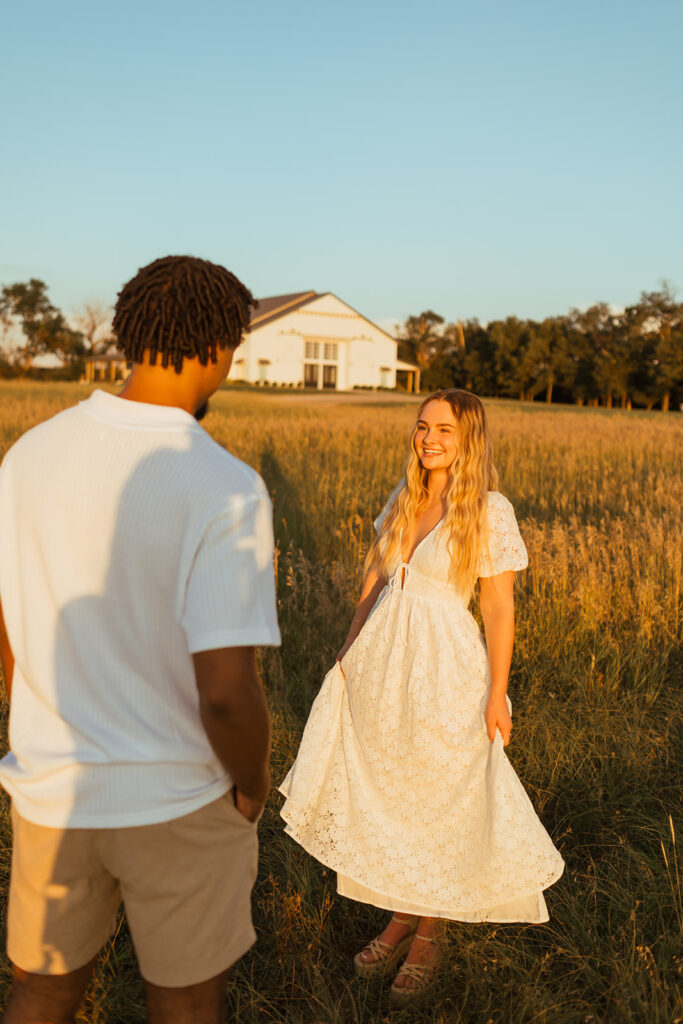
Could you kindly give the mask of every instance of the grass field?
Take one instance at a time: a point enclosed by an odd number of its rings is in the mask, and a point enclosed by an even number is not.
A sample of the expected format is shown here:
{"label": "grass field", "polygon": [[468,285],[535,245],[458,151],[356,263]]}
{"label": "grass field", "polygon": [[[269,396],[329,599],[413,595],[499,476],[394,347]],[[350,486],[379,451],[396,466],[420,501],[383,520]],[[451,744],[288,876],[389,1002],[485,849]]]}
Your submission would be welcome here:
{"label": "grass field", "polygon": [[[378,930],[384,914],[336,896],[334,878],[283,835],[274,794],[261,824],[262,855],[254,905],[259,942],[230,975],[228,1020],[254,1024],[360,1024],[391,1021],[448,1024],[669,1024],[682,1023],[683,907],[676,850],[682,756],[680,602],[681,596],[683,416],[672,414],[538,407],[490,401],[488,408],[502,490],[514,504],[531,559],[519,582],[517,641],[510,687],[516,726],[508,755],[567,864],[565,875],[548,893],[549,925],[451,925],[441,983],[432,1002],[416,1010],[390,1011],[386,991],[358,981],[350,968],[352,955]],[[273,497],[283,647],[263,652],[262,667],[274,719],[273,780],[280,781],[293,758],[311,702],[344,637],[358,590],[372,522],[400,475],[416,402],[351,401],[224,390],[217,395],[204,425],[217,440],[261,472]],[[78,1021],[117,1024],[144,1020],[141,988],[124,923],[104,954]],[[88,393],[77,385],[0,384],[0,453],[26,429]],[[7,808],[3,808],[1,878],[5,889],[10,859]],[[0,969],[0,1007],[4,1002],[10,967]]]}

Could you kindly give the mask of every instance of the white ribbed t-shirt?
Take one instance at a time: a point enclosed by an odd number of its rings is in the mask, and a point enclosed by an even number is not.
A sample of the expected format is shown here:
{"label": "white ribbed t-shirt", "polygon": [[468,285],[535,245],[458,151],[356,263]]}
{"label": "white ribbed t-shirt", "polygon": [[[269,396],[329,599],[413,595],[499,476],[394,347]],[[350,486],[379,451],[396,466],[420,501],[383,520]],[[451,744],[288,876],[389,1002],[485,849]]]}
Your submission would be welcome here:
{"label": "white ribbed t-shirt", "polygon": [[27,432],[7,453],[0,469],[0,600],[15,661],[10,720],[10,752],[0,763],[0,780],[23,818],[50,827],[113,827],[149,824],[179,817],[217,799],[232,783],[213,751],[200,722],[192,653],[226,646],[279,645],[273,572],[272,509],[266,489],[257,473],[215,443],[190,414],[178,408],[137,403],[97,390],[90,398]]}

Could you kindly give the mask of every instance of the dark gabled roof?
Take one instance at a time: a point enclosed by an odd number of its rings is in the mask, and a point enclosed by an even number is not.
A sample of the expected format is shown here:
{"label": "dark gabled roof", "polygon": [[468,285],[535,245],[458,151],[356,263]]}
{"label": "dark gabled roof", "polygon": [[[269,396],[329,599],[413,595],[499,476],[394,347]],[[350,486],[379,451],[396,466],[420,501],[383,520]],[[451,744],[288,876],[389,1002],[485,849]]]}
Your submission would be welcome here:
{"label": "dark gabled roof", "polygon": [[252,307],[250,325],[249,329],[262,326],[266,323],[298,308],[318,297],[318,293],[314,291],[302,292],[263,298],[256,301],[256,305]]}
{"label": "dark gabled roof", "polygon": [[314,291],[308,291],[264,298],[256,301],[256,305],[252,307],[250,324],[248,331],[258,328],[309,303],[315,299],[330,296],[335,298],[364,321],[396,343],[395,338],[382,328],[370,320],[347,303],[340,299],[333,292],[318,293]]}

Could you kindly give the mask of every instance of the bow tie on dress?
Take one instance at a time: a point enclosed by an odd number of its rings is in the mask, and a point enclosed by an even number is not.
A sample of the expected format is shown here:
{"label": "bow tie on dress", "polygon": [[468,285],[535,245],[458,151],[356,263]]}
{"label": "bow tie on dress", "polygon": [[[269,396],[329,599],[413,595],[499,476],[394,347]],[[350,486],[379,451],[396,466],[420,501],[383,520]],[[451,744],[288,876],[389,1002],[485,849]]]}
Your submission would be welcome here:
{"label": "bow tie on dress", "polygon": [[[391,592],[389,608],[384,625],[384,639],[388,641],[393,640],[404,645],[407,643],[407,620],[408,612],[405,601],[401,599],[412,571],[409,563],[401,562],[387,584]],[[398,609],[398,621],[390,631],[390,624],[394,624],[394,613]]]}

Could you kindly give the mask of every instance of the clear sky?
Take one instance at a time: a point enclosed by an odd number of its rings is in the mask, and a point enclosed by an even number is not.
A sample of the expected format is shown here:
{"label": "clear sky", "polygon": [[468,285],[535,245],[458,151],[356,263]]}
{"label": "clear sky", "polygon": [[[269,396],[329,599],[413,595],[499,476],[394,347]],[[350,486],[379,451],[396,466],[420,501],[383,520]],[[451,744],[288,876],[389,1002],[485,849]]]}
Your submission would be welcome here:
{"label": "clear sky", "polygon": [[1,67],[0,284],[40,276],[55,303],[68,314],[90,299],[111,303],[122,284],[143,264],[166,253],[190,253],[224,263],[259,296],[306,290],[331,291],[384,326],[430,307],[447,319],[515,315],[541,318],[601,300],[624,306],[665,278],[683,290],[683,60],[683,4],[678,0],[420,0],[316,0],[134,0],[38,0],[4,5]]}

